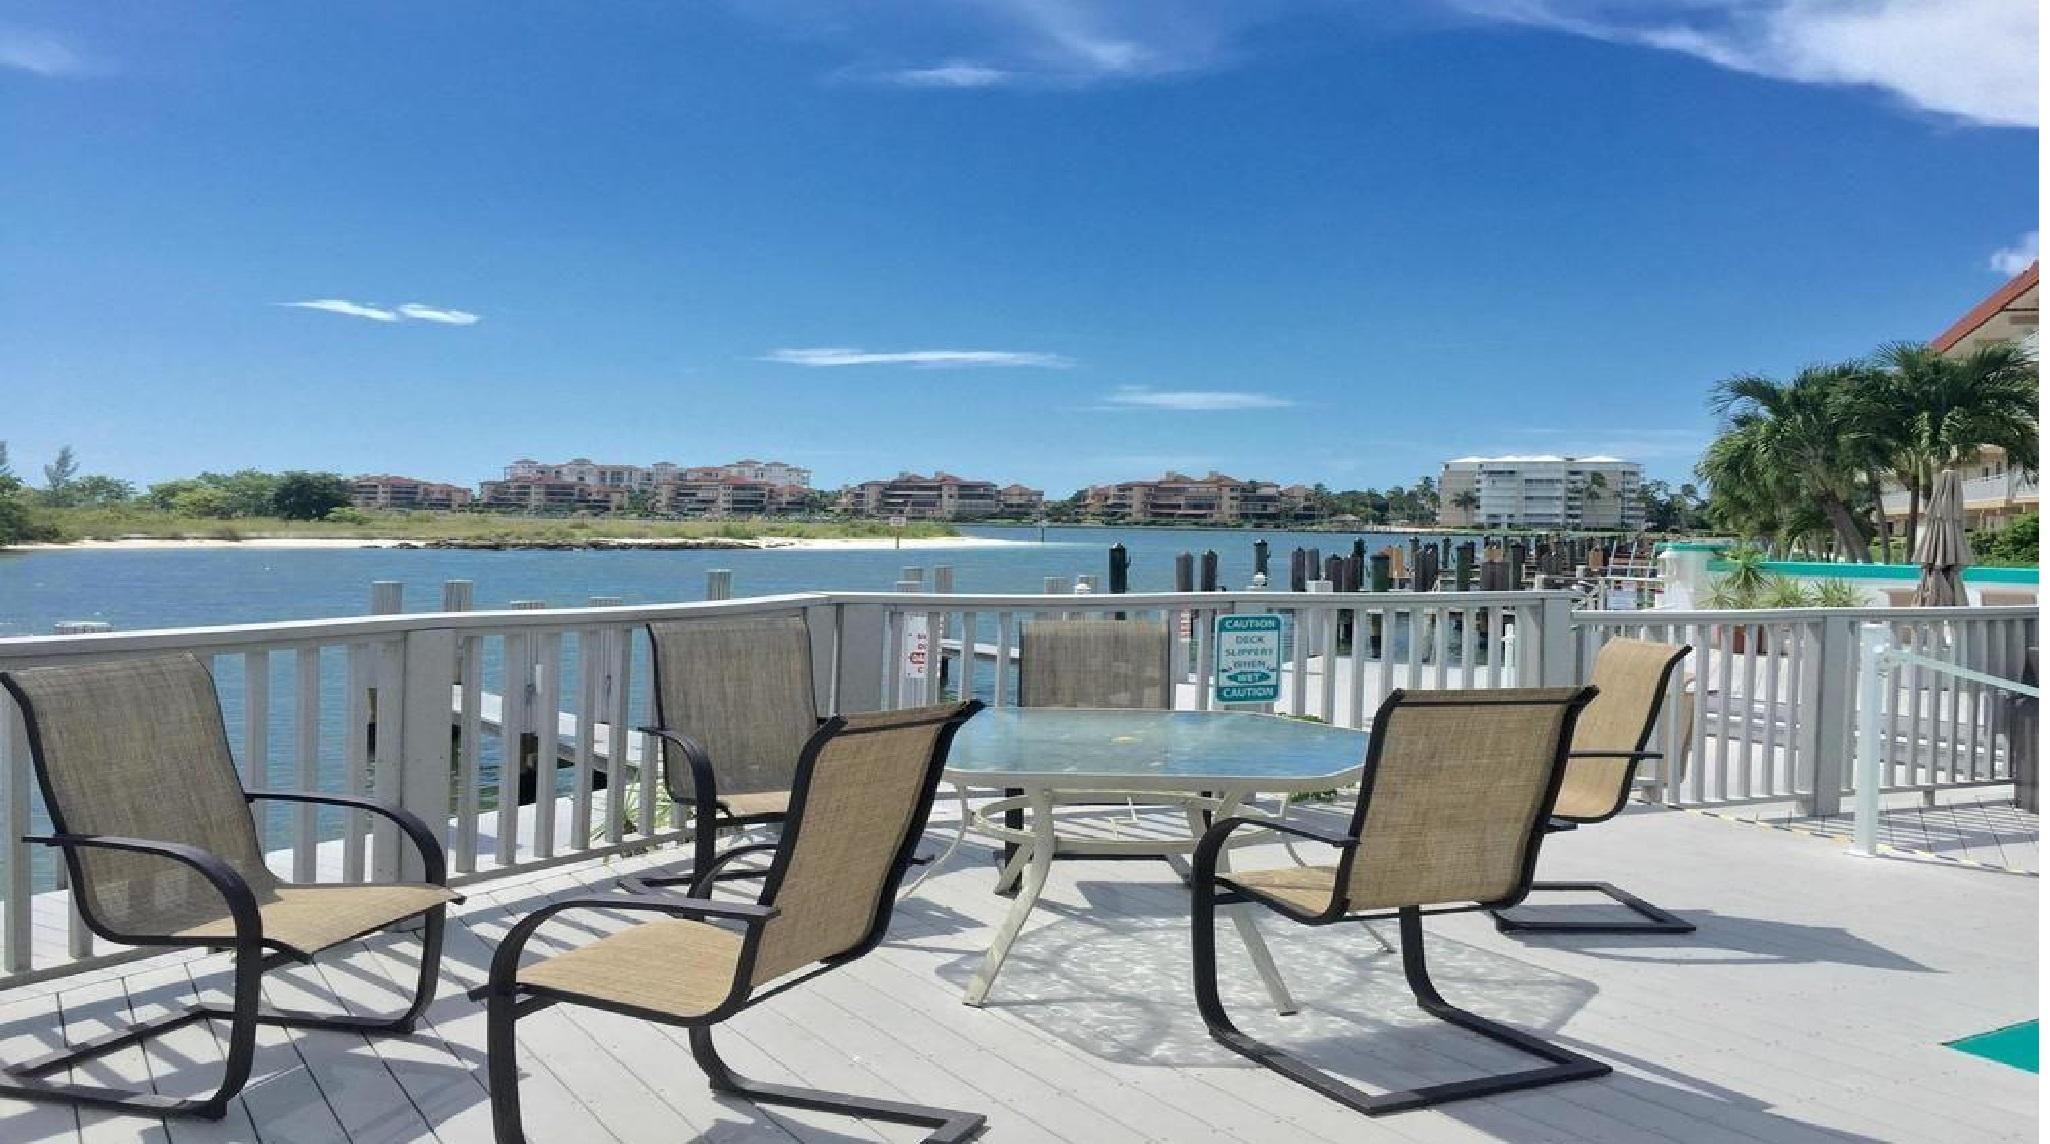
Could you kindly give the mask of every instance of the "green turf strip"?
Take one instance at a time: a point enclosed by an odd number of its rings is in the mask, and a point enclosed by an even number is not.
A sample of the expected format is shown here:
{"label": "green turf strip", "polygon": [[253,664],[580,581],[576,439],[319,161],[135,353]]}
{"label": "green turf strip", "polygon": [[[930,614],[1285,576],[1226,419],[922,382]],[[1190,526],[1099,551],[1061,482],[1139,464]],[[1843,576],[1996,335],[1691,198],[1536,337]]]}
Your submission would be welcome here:
{"label": "green turf strip", "polygon": [[1945,1043],[1949,1047],[2032,1073],[2039,1073],[2040,1034],[2038,1021],[2032,1020],[2003,1028]]}

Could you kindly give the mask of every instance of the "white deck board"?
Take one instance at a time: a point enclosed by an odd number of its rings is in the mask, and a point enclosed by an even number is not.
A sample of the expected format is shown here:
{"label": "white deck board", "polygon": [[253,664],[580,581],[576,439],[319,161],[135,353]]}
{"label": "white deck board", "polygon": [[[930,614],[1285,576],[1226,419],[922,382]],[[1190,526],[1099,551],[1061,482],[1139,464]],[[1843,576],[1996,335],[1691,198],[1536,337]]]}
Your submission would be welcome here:
{"label": "white deck board", "polygon": [[[2036,880],[1953,863],[1847,857],[1839,840],[1693,813],[1644,810],[1547,841],[1540,877],[1610,879],[1700,924],[1694,936],[1507,938],[1480,914],[1428,920],[1433,976],[1451,1001],[1533,1029],[1615,1064],[1613,1077],[1368,1121],[1210,1043],[1190,999],[1186,893],[1162,864],[1079,860],[1056,864],[1041,910],[1018,942],[985,1010],[963,1007],[958,996],[1004,909],[984,850],[967,850],[898,911],[889,940],[871,955],[743,1014],[718,1034],[733,1067],[760,1078],[986,1111],[991,1141],[1392,1141],[1752,1141],[1781,1143],[2035,1139],[2036,1077],[1944,1048],[1941,1042],[2036,1016]],[[462,994],[481,979],[495,941],[518,917],[556,896],[606,891],[622,872],[678,859],[669,851],[646,857],[579,864],[476,883],[450,927],[440,993],[419,1033],[403,1038],[264,1029],[255,1079],[222,1123],[160,1120],[0,1100],[0,1141],[489,1141],[482,1008]],[[557,1005],[520,1022],[525,1119],[531,1141],[913,1141],[914,1130],[714,1098],[692,1062],[684,1033],[592,1010]],[[1311,929],[1264,917],[1260,924],[1305,1011],[1288,1019],[1271,1014],[1236,942],[1219,941],[1228,1002],[1244,1026],[1372,1088],[1448,1079],[1515,1062],[1505,1051],[1423,1017],[1410,1002],[1398,962],[1349,925]],[[226,958],[157,958],[0,994],[0,1056],[15,1057],[132,1014],[146,1015],[225,984]],[[266,985],[271,1001],[371,1013],[398,1009],[417,965],[414,938],[394,933],[360,941]],[[185,1094],[204,1091],[220,1061],[221,1026],[192,1025],[81,1071]],[[549,949],[630,923],[624,915],[594,914],[542,931]],[[1241,868],[1287,861],[1278,846],[1238,852]]]}

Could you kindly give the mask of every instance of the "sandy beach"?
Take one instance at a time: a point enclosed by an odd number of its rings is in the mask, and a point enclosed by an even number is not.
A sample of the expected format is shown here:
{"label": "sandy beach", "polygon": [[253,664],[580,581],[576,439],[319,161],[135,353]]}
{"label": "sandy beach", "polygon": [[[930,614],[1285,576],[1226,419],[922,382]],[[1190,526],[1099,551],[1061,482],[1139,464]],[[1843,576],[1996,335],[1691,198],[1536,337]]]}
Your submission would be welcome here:
{"label": "sandy beach", "polygon": [[[745,539],[717,538],[596,538],[587,545],[505,542],[504,549],[585,547],[601,549],[657,548],[683,550],[856,550],[985,548],[1029,544],[1033,541],[981,537],[959,536],[955,537],[902,538],[901,543],[888,537],[840,538],[769,537]],[[13,551],[161,550],[250,549],[479,548],[502,547],[494,544],[448,544],[395,538],[257,537],[235,540],[195,538],[136,538],[92,539],[66,543],[38,543],[16,546]]]}

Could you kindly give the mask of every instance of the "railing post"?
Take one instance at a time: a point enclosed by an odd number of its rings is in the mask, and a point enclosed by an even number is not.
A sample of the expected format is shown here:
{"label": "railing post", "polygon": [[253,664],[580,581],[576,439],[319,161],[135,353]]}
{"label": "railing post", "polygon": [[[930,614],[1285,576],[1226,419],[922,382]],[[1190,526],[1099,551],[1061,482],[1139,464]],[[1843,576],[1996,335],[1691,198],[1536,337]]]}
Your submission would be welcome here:
{"label": "railing post", "polygon": [[1844,770],[1852,749],[1851,734],[1853,699],[1853,677],[1858,668],[1858,635],[1855,615],[1825,615],[1820,621],[1816,652],[1811,666],[1816,673],[1815,706],[1807,715],[1809,724],[1807,772],[1811,790],[1805,799],[1797,799],[1799,813],[1816,817],[1840,813]]}
{"label": "railing post", "polygon": [[373,581],[371,585],[370,613],[375,615],[396,614],[403,612],[403,582],[395,581]]}
{"label": "railing post", "polygon": [[1876,856],[1882,770],[1881,734],[1883,697],[1891,688],[1891,638],[1886,624],[1865,622],[1859,629],[1857,706],[1858,740],[1856,749],[1854,841],[1850,853],[1866,856]]}
{"label": "railing post", "polygon": [[838,678],[835,693],[837,714],[849,714],[882,710],[884,693],[884,652],[887,612],[883,606],[874,604],[846,604],[839,608],[837,659]]}
{"label": "railing post", "polygon": [[1524,643],[1526,651],[1533,647],[1537,649],[1538,661],[1536,673],[1522,677],[1525,686],[1572,686],[1580,682],[1575,661],[1571,596],[1562,594],[1547,597],[1540,603],[1538,640]]}
{"label": "railing post", "polygon": [[442,596],[442,611],[447,612],[464,612],[472,610],[474,602],[474,580],[451,580],[444,581]]}
{"label": "railing post", "polygon": [[707,572],[706,592],[705,599],[709,601],[730,599],[732,594],[732,571],[727,569],[714,569]]}
{"label": "railing post", "polygon": [[[399,742],[388,748],[380,742],[379,761],[394,760],[398,763],[397,802],[426,821],[438,837],[445,836],[450,816],[450,695],[455,676],[456,640],[454,629],[438,628],[407,632],[404,643],[402,679],[394,691],[402,710],[384,712],[384,729],[398,731]],[[392,831],[377,838],[372,857],[376,878],[418,881],[425,875],[419,854]]]}

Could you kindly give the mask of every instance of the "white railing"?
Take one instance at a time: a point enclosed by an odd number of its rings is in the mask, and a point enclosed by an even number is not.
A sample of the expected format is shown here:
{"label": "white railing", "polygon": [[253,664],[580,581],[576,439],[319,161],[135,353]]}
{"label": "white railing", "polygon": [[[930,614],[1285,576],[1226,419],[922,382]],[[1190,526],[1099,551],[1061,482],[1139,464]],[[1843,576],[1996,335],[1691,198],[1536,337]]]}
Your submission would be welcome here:
{"label": "white railing", "polygon": [[1853,788],[1850,770],[1859,679],[1857,624],[1874,620],[1885,625],[1905,649],[1965,671],[1963,676],[1914,665],[1902,673],[1888,706],[1880,743],[1885,790],[1909,792],[2011,782],[2003,708],[1970,673],[2012,677],[2036,638],[2037,611],[2026,607],[1813,610],[1575,612],[1577,669],[1584,678],[1601,643],[1619,634],[1692,645],[1695,650],[1674,680],[1655,746],[1663,755],[1646,779],[1651,799],[1668,805],[1693,806],[1795,801],[1809,814],[1837,814]]}
{"label": "white railing", "polygon": [[[1858,731],[1856,752],[1853,854],[1876,855],[1881,796],[1888,791],[1926,789],[1935,781],[1939,765],[1924,754],[1940,748],[1939,736],[1948,722],[1952,744],[1959,742],[1957,719],[1960,712],[1971,712],[1971,732],[1975,738],[1982,719],[1994,725],[1988,729],[1987,778],[1993,778],[1993,743],[2006,739],[2005,747],[2021,746],[2019,737],[2033,735],[2034,725],[2016,727],[2011,695],[2039,699],[2039,688],[2009,676],[2021,674],[2026,662],[2019,656],[1991,656],[1983,671],[1926,651],[1921,640],[1903,647],[1898,631],[1886,623],[1867,623],[1859,631]],[[1948,684],[1949,714],[1945,716],[1942,690],[1927,695],[1931,722],[1917,719],[1929,683]],[[1978,778],[1976,749],[1967,758],[1968,778]],[[1911,713],[1903,724],[1904,707]],[[2001,781],[2014,777],[2010,769]],[[1904,766],[1909,778],[1901,781]],[[1957,759],[1947,760],[1954,770]],[[2011,769],[2012,759],[2002,759]]]}
{"label": "white railing", "polygon": [[885,705],[931,702],[968,679],[971,693],[998,707],[1015,703],[1018,626],[1036,616],[1128,616],[1162,619],[1177,631],[1172,669],[1179,682],[1177,706],[1205,711],[1213,706],[1212,631],[1220,613],[1279,613],[1286,623],[1281,695],[1273,710],[1363,728],[1388,692],[1396,688],[1496,687],[1547,680],[1546,658],[1566,669],[1572,592],[1305,593],[1253,592],[1013,596],[837,594],[845,606],[881,605],[885,613],[881,657],[900,666],[906,631],[941,633],[934,668],[918,676],[886,665],[881,692]]}
{"label": "white railing", "polygon": [[[1925,645],[1996,674],[2034,640],[2032,609],[1753,613],[1572,612],[1572,592],[1310,593],[1253,591],[1114,595],[983,595],[942,592],[825,592],[677,604],[383,615],[265,624],[0,640],[0,670],[183,651],[202,657],[215,673],[233,752],[250,785],[366,794],[407,807],[441,828],[456,883],[682,840],[684,825],[640,813],[658,803],[654,747],[633,729],[654,721],[646,623],[701,615],[804,615],[813,635],[820,710],[851,712],[919,703],[964,691],[997,705],[1015,703],[1017,634],[1033,616],[1118,614],[1159,617],[1176,628],[1177,705],[1201,709],[1213,704],[1211,633],[1218,614],[1272,611],[1285,617],[1288,637],[1278,712],[1362,727],[1390,689],[1560,684],[1581,680],[1600,641],[1620,633],[1691,642],[1698,647],[1661,734],[1669,759],[1654,776],[1654,798],[1678,805],[1795,795],[1832,810],[1847,791],[1855,618],[1878,616]],[[0,700],[0,987],[126,957],[101,949],[70,907],[54,857],[19,840],[45,826],[18,711]],[[260,828],[274,867],[291,879],[354,880],[406,877],[416,868],[393,831],[361,813],[268,807]],[[2005,775],[2005,754],[1984,730],[1983,705],[1952,694],[1977,684],[1957,681],[1932,690],[1916,761],[1894,787],[1995,780]],[[928,644],[923,671],[911,667],[906,645],[922,626]],[[1926,732],[1932,717],[1957,731]]]}
{"label": "white railing", "polygon": [[[1279,710],[1359,724],[1390,687],[1489,686],[1546,679],[1566,664],[1570,598],[1566,593],[1315,595],[1272,592],[1065,597],[879,593],[800,594],[683,604],[387,615],[218,627],[0,639],[0,670],[177,652],[199,655],[214,673],[234,755],[249,786],[361,793],[401,805],[440,825],[454,883],[683,840],[683,824],[640,814],[658,803],[655,749],[634,728],[654,722],[647,622],[706,615],[804,614],[813,634],[820,709],[857,712],[938,699],[944,660],[954,693],[962,680],[987,702],[1015,702],[1014,648],[1019,625],[1036,615],[1119,613],[1187,618],[1190,637],[1177,647],[1183,705],[1209,706],[1211,621],[1220,612],[1277,611],[1288,617],[1293,637]],[[54,855],[19,841],[46,826],[18,711],[0,704],[0,988],[135,956],[102,948],[71,908]],[[295,880],[377,881],[415,874],[417,860],[383,821],[364,814],[291,807],[266,809],[260,832],[274,869]],[[906,675],[904,638],[915,620],[940,637],[926,675]]]}

